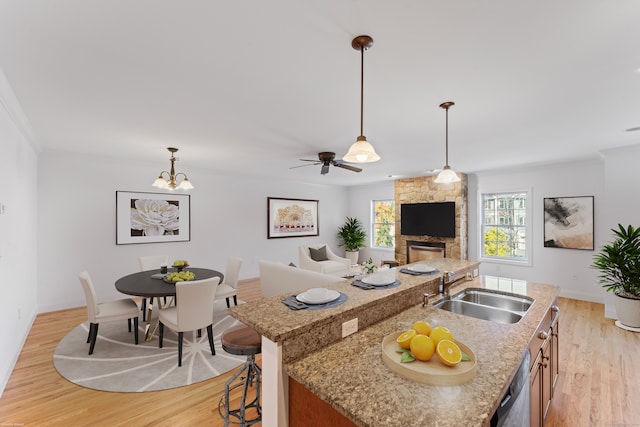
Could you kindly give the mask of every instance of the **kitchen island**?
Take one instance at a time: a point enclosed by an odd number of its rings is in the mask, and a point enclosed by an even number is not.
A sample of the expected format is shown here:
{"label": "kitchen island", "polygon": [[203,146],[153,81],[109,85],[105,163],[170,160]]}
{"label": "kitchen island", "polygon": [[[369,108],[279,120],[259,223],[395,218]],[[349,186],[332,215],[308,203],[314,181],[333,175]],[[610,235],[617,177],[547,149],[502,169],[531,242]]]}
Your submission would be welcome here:
{"label": "kitchen island", "polygon": [[[510,287],[509,291],[528,295],[536,300],[525,317],[514,325],[504,325],[466,317],[421,305],[423,293],[436,293],[443,271],[452,271],[454,278],[470,273],[477,273],[478,263],[451,259],[435,259],[428,262],[440,272],[429,276],[411,276],[396,272],[401,285],[396,288],[381,290],[361,290],[350,285],[350,281],[343,280],[325,287],[345,293],[349,299],[340,306],[323,310],[289,310],[280,301],[281,297],[273,297],[235,307],[230,310],[232,315],[258,331],[263,337],[263,425],[288,426],[290,412],[295,426],[296,403],[289,409],[289,380],[296,387],[307,390],[355,425],[364,426],[384,426],[425,424],[452,425],[485,425],[521,359],[521,355],[545,312],[557,294],[557,288],[549,285],[533,285],[522,282],[504,281],[493,284],[485,278],[479,278],[453,286],[452,293],[467,287]],[[452,387],[436,387],[413,382],[392,372],[382,361],[380,344],[386,335],[408,329],[417,320],[426,320],[434,326],[441,325],[449,327],[457,338],[472,348],[478,359],[476,376],[466,384]],[[358,317],[359,331],[345,339],[341,339],[342,323]]]}

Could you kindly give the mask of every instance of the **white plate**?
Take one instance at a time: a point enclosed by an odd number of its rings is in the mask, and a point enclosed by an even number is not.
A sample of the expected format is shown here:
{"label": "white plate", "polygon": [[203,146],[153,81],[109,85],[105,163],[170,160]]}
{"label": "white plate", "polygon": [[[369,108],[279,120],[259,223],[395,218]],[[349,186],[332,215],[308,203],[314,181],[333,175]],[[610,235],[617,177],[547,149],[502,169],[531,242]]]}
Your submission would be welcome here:
{"label": "white plate", "polygon": [[320,297],[315,295],[309,295],[305,292],[297,295],[296,298],[299,301],[308,304],[322,304],[330,302],[335,300],[340,297],[340,293],[336,291],[332,290],[328,290],[324,295]]}
{"label": "white plate", "polygon": [[393,277],[385,275],[375,275],[371,276],[365,277],[362,280],[363,283],[369,284],[375,286],[384,286],[389,285],[395,282],[396,279]]}
{"label": "white plate", "polygon": [[408,269],[415,272],[421,272],[423,273],[436,271],[434,270],[436,269],[425,264],[415,264],[417,265],[409,266]]}

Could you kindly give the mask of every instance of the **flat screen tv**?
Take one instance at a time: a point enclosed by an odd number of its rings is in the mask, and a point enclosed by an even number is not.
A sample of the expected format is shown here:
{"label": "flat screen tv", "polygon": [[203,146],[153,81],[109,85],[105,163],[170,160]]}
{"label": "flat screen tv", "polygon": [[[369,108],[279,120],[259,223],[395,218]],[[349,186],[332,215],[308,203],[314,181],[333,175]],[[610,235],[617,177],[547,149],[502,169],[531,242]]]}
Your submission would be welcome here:
{"label": "flat screen tv", "polygon": [[455,237],[455,220],[456,216],[455,209],[455,202],[436,202],[432,203],[421,203],[401,204],[401,235],[442,237]]}

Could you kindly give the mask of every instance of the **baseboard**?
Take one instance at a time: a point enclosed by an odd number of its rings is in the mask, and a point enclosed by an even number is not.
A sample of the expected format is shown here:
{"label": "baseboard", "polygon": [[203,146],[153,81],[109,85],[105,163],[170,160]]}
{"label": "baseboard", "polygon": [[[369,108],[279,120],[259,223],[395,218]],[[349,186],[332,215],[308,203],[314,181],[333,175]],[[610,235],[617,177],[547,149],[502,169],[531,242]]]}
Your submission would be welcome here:
{"label": "baseboard", "polygon": [[22,335],[20,344],[16,349],[9,362],[6,372],[2,372],[2,377],[0,380],[0,399],[4,391],[14,369],[18,359],[24,346],[37,315],[35,312],[28,323],[28,327],[24,331]]}

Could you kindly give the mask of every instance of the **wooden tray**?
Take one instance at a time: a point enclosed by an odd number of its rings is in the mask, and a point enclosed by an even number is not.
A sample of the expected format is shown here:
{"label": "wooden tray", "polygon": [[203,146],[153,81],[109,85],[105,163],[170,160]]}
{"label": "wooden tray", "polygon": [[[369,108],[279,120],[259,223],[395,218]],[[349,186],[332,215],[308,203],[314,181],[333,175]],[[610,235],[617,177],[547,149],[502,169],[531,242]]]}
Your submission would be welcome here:
{"label": "wooden tray", "polygon": [[400,363],[401,353],[396,352],[402,348],[397,344],[396,339],[403,332],[396,332],[385,337],[382,342],[382,357],[385,363],[391,370],[404,377],[421,383],[438,386],[452,386],[462,384],[472,379],[476,373],[476,366],[477,362],[475,353],[467,346],[459,341],[455,342],[465,354],[469,356],[470,361],[462,361],[454,367],[450,367],[442,364],[435,353],[432,359],[426,362],[417,360],[409,363]]}

